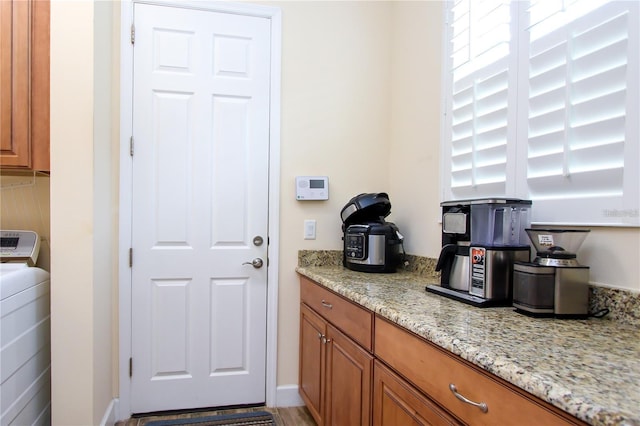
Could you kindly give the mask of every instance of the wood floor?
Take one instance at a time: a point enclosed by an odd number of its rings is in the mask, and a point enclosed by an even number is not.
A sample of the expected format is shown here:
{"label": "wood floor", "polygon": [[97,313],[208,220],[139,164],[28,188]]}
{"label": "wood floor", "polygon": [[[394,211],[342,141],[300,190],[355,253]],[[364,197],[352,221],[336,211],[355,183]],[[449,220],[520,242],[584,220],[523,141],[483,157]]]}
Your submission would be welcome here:
{"label": "wood floor", "polygon": [[155,420],[168,420],[209,416],[217,414],[227,414],[252,411],[267,411],[272,413],[277,425],[280,426],[317,426],[306,407],[269,408],[263,407],[259,407],[232,409],[227,409],[207,411],[188,412],[155,414],[146,416],[136,416],[128,420],[116,423],[116,426],[144,426],[147,422]]}

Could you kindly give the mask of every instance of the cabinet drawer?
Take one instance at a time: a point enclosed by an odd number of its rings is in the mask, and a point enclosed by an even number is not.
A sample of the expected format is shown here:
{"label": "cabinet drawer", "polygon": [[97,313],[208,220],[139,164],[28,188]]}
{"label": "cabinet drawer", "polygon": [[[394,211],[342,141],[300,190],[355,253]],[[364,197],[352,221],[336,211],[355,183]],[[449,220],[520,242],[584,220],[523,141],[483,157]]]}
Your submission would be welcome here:
{"label": "cabinet drawer", "polygon": [[373,313],[357,305],[304,277],[300,277],[300,288],[301,300],[331,323],[341,330],[352,339],[369,351],[373,350],[372,341]]}
{"label": "cabinet drawer", "polygon": [[[539,425],[570,424],[582,424],[580,421],[523,392],[513,389],[495,377],[472,366],[460,358],[377,316],[375,322],[375,355],[411,382],[419,389],[466,423],[476,425],[486,424],[491,425],[521,425],[529,423]],[[457,392],[471,401],[488,405],[486,413],[479,408],[459,400],[450,389],[451,383],[457,388]]]}

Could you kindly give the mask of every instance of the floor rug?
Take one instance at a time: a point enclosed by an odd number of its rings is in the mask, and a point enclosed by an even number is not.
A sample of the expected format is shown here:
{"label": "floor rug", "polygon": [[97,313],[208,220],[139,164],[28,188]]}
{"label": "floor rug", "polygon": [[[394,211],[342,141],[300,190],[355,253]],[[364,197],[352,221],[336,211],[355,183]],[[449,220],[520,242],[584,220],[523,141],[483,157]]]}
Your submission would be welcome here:
{"label": "floor rug", "polygon": [[271,413],[264,411],[256,411],[254,412],[214,415],[202,417],[186,418],[167,420],[156,420],[145,423],[145,426],[224,426],[276,426],[275,421]]}

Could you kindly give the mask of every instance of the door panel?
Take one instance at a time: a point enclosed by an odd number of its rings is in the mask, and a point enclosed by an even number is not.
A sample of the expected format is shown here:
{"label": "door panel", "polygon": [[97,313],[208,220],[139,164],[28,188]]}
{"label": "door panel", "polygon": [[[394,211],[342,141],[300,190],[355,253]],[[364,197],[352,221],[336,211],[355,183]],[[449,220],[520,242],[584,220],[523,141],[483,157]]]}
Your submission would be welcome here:
{"label": "door panel", "polygon": [[187,333],[190,328],[188,323],[189,319],[188,312],[189,287],[190,281],[186,280],[154,280],[152,284],[152,311],[153,315],[151,320],[152,328],[152,350],[151,354],[152,368],[152,381],[173,376],[187,377],[190,373],[189,358],[189,337]]}
{"label": "door panel", "polygon": [[[270,28],[268,19],[154,5],[134,4],[135,35],[134,60],[132,249],[132,348],[133,364],[131,409],[135,413],[164,410],[257,403],[265,402],[267,245],[256,246],[251,242],[256,235],[267,239],[268,187]],[[259,257],[265,264],[259,269],[245,263]]]}
{"label": "door panel", "polygon": [[242,337],[247,327],[246,309],[237,309],[237,306],[246,306],[247,279],[237,279],[231,280],[212,280],[211,305],[211,316],[212,342],[210,363],[211,367],[210,373],[220,375],[232,372],[248,372],[247,360],[249,343]]}

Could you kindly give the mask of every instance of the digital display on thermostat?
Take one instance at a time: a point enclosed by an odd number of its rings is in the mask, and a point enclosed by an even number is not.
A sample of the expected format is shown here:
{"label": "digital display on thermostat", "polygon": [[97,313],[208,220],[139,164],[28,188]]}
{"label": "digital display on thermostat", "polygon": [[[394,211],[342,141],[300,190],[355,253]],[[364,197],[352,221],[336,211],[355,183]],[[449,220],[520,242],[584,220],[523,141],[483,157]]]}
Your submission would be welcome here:
{"label": "digital display on thermostat", "polygon": [[310,179],[310,186],[308,186],[312,189],[320,189],[324,188],[324,180],[312,179]]}

